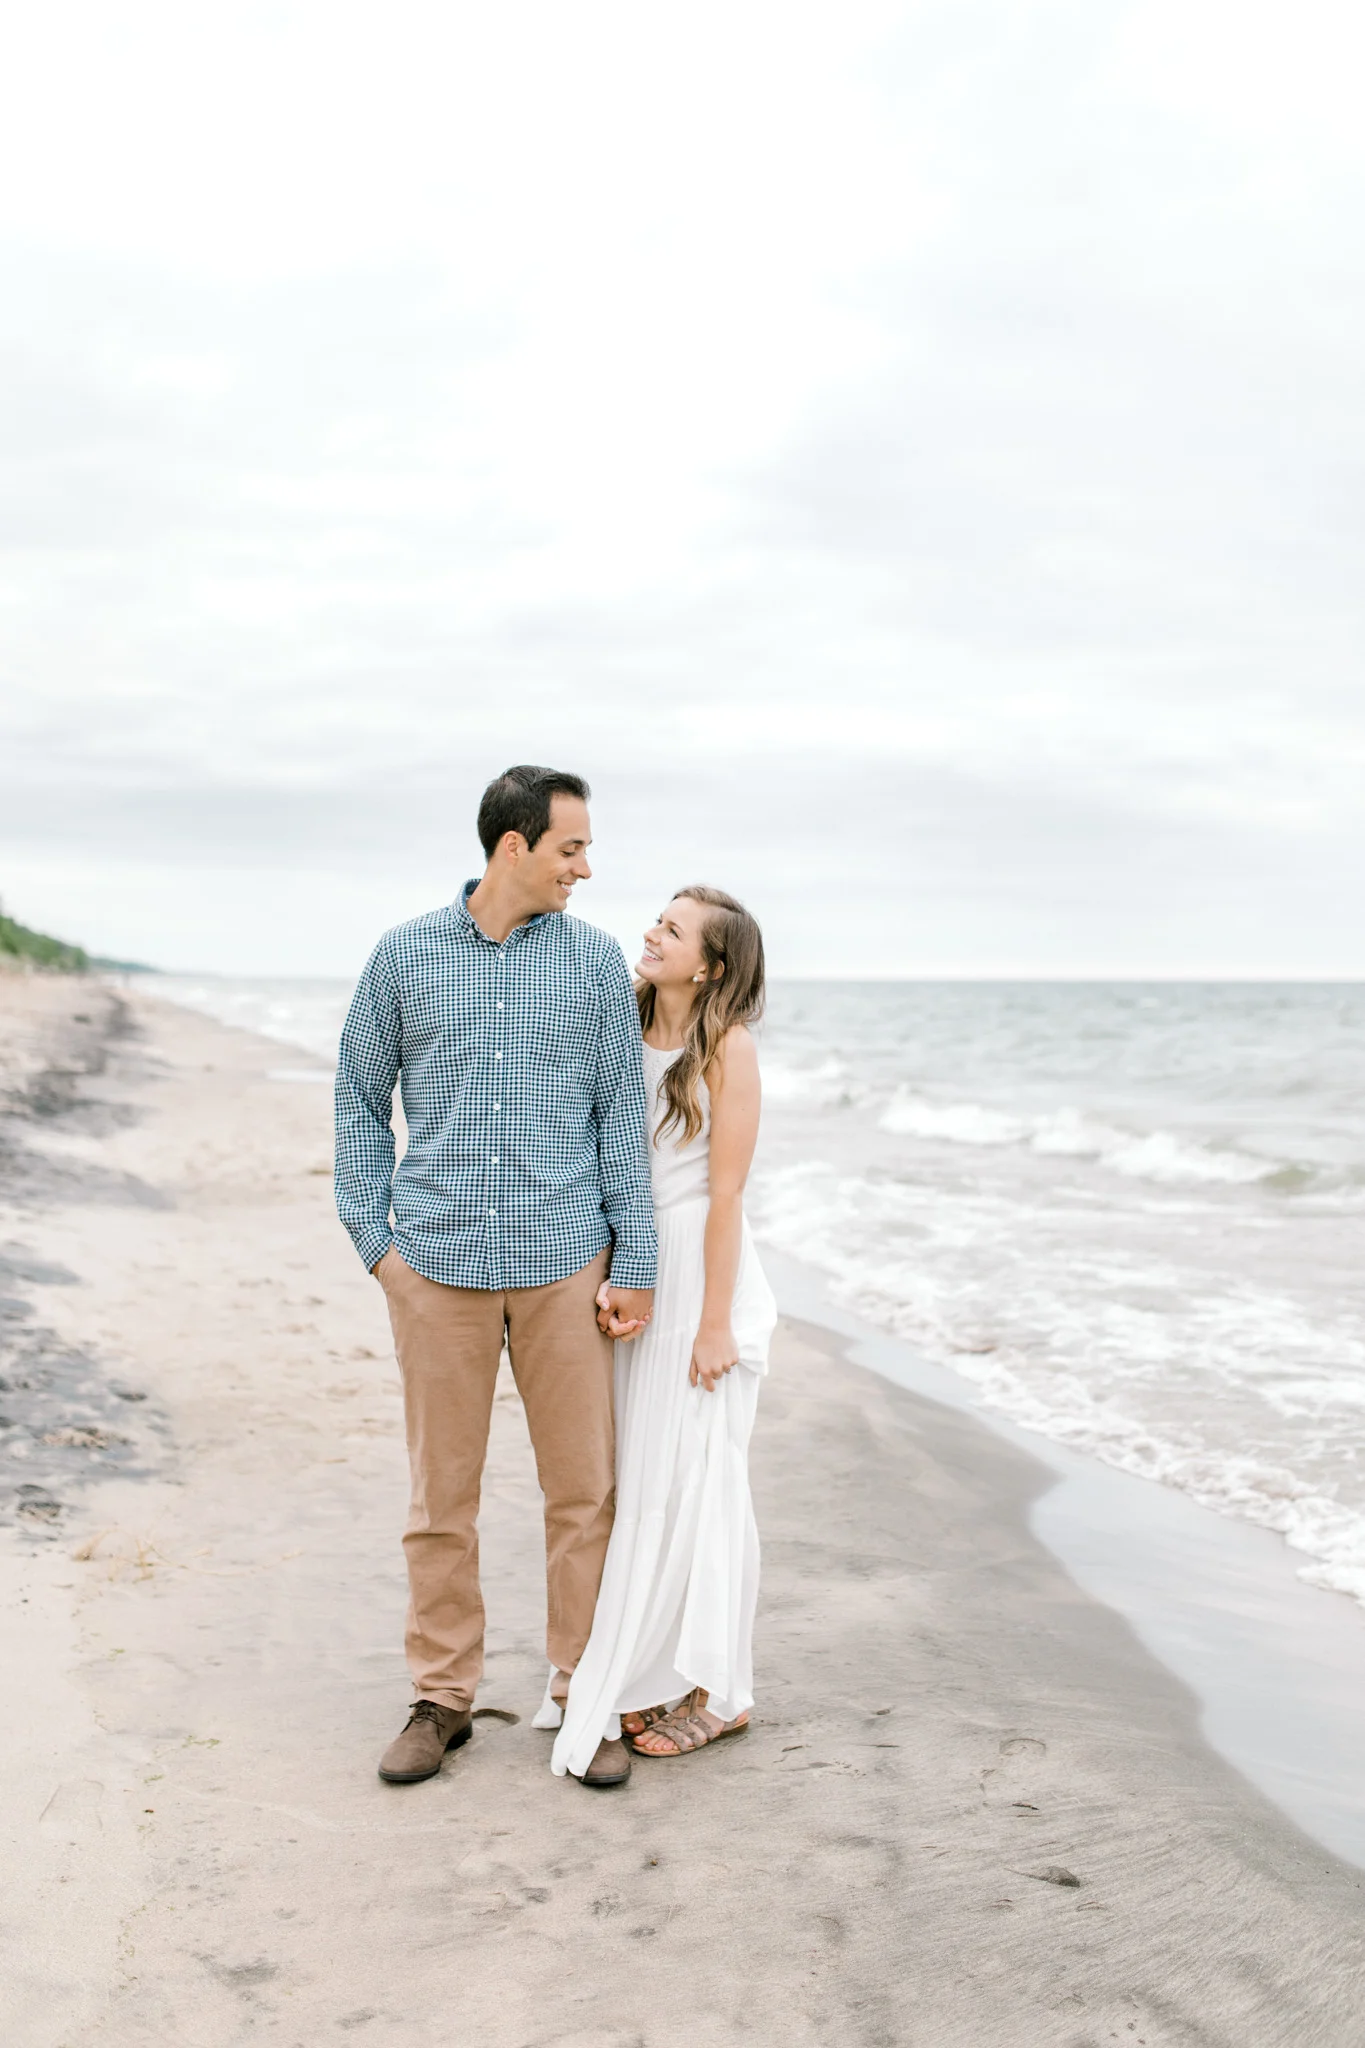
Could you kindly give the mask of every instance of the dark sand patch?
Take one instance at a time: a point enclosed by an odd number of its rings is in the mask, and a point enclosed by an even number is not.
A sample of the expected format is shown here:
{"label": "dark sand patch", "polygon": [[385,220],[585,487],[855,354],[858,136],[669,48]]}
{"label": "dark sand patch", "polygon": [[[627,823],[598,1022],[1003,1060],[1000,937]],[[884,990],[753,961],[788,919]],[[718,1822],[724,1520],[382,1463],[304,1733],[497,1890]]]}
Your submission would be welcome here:
{"label": "dark sand patch", "polygon": [[[16,1239],[0,1244],[0,1525],[12,1524],[40,1541],[62,1535],[75,1491],[110,1473],[141,1477],[165,1464],[166,1415],[144,1390],[119,1377],[91,1345],[65,1340],[43,1320],[33,1301],[34,1291],[79,1286],[77,1272],[43,1257],[31,1244]],[[6,977],[0,995],[40,995],[22,1028],[11,1028],[0,1073],[0,1200],[14,1227],[31,1230],[38,1214],[59,1205],[128,1204],[164,1208],[168,1197],[136,1176],[114,1170],[97,1158],[63,1155],[44,1150],[43,1137],[97,1141],[134,1124],[142,1112],[133,1102],[98,1093],[95,1085],[115,1063],[135,1067],[139,1034],[130,1007],[116,991],[75,977],[45,978],[53,984],[38,991]]]}

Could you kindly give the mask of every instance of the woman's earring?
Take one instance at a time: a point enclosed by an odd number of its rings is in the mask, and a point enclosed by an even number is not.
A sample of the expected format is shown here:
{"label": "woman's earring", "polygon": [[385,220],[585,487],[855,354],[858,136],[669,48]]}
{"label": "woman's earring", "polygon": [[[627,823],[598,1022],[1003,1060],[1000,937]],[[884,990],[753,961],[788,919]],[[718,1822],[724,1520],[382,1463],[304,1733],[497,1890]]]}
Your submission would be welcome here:
{"label": "woman's earring", "polygon": [[692,978],[694,982],[704,982],[706,978],[705,971],[695,974]]}

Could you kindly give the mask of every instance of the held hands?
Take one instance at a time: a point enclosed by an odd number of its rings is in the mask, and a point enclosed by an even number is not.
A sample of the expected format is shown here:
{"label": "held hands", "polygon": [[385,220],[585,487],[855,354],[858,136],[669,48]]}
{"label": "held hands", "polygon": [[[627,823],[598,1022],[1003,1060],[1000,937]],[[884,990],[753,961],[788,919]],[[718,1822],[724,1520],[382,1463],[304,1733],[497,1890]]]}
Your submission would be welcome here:
{"label": "held hands", "polygon": [[721,1379],[739,1363],[738,1345],[728,1325],[720,1330],[700,1329],[694,1342],[688,1380],[692,1386],[703,1385],[708,1392],[714,1392]]}
{"label": "held hands", "polygon": [[652,1320],[653,1290],[616,1288],[609,1281],[603,1283],[596,1296],[598,1326],[602,1332],[619,1341],[630,1341]]}

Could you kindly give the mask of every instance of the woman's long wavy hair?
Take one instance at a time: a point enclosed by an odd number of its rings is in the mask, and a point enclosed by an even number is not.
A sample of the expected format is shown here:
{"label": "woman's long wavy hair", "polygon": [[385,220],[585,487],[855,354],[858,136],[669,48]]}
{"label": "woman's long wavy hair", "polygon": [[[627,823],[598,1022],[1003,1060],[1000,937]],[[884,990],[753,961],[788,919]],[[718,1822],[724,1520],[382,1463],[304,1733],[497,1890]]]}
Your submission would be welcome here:
{"label": "woman's long wavy hair", "polygon": [[[734,1025],[755,1023],[763,1014],[765,982],[764,948],[759,925],[741,903],[724,891],[696,884],[676,891],[674,897],[693,900],[708,910],[699,935],[707,978],[696,997],[679,1057],[668,1068],[663,1085],[667,1106],[655,1142],[671,1127],[681,1131],[681,1144],[690,1143],[703,1127],[698,1083],[705,1078],[727,1033]],[[635,983],[642,1028],[647,1032],[654,1019],[656,990],[651,983],[642,980]]]}

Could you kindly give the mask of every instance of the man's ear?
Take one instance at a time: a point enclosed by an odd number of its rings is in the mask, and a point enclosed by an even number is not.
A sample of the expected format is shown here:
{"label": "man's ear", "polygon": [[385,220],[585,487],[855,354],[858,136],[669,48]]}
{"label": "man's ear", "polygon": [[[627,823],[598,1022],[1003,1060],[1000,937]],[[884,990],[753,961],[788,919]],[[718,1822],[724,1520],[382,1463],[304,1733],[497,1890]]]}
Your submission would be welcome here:
{"label": "man's ear", "polygon": [[529,850],[528,843],[523,834],[516,831],[509,831],[503,835],[500,845],[500,849],[505,859],[511,863],[517,863]]}

